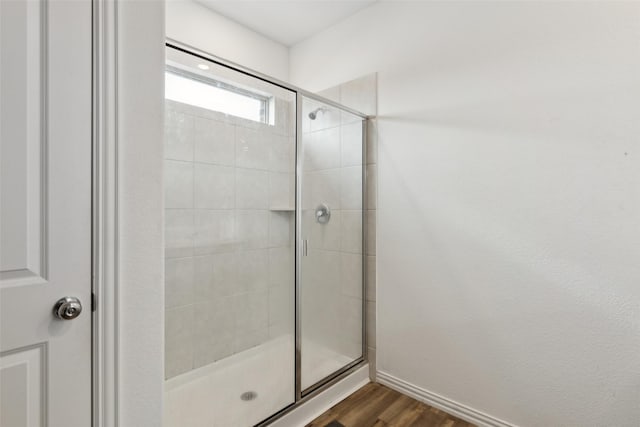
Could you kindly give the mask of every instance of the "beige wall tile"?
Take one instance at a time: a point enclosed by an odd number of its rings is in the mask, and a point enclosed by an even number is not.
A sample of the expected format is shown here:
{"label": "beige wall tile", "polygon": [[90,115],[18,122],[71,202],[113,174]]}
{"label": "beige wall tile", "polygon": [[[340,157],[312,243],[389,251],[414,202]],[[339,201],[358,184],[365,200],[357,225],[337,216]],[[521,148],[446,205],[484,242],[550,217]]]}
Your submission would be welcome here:
{"label": "beige wall tile", "polygon": [[165,208],[179,208],[188,209],[193,207],[193,192],[194,179],[193,162],[170,160],[164,160],[164,184]]}
{"label": "beige wall tile", "polygon": [[195,137],[194,160],[205,163],[211,163],[220,165],[231,166],[235,166],[235,124],[195,117]]}
{"label": "beige wall tile", "polygon": [[195,207],[201,209],[233,209],[235,204],[236,189],[235,182],[235,170],[231,167],[199,163],[194,163],[194,197]]}
{"label": "beige wall tile", "polygon": [[194,260],[191,256],[184,258],[171,258],[165,260],[165,308],[172,308],[192,304],[194,301],[194,279],[195,275]]}
{"label": "beige wall tile", "polygon": [[194,309],[193,305],[186,306],[170,309],[165,311],[165,377],[169,378],[192,369],[193,365],[193,343]]}
{"label": "beige wall tile", "polygon": [[188,161],[193,161],[194,153],[194,118],[175,109],[167,106],[165,114],[165,127],[164,150],[164,155],[165,159],[183,160]]}
{"label": "beige wall tile", "polygon": [[164,226],[165,234],[165,257],[169,258],[174,257],[181,257],[192,256],[194,252],[194,211],[191,209],[166,209]]}

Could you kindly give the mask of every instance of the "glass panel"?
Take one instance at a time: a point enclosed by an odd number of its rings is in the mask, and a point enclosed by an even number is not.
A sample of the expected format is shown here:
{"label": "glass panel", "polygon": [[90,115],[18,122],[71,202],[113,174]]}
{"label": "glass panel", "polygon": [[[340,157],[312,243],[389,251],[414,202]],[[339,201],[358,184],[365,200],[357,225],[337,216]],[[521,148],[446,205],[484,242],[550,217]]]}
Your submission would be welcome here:
{"label": "glass panel", "polygon": [[310,99],[303,99],[302,115],[301,236],[303,244],[300,266],[301,378],[302,390],[307,389],[362,356],[363,259],[362,255],[363,161],[363,149],[362,118]]}
{"label": "glass panel", "polygon": [[266,123],[268,123],[267,110],[269,99],[258,94],[228,85],[213,79],[204,79],[197,75],[168,67],[165,73],[165,98],[187,104],[240,117],[251,120]]}
{"label": "glass panel", "polygon": [[[165,328],[166,427],[218,425],[243,427],[253,425],[295,402],[294,357],[294,275],[295,93],[197,57],[169,48],[167,52],[167,66],[197,77],[197,81],[219,87],[220,82],[237,89],[247,99],[263,99],[270,104],[263,122],[244,118],[237,111],[226,109],[221,99],[209,99],[203,105],[175,96],[166,100],[166,123],[164,172],[165,210],[166,305]],[[221,95],[211,90],[204,98]],[[213,110],[206,105],[219,105]]]}

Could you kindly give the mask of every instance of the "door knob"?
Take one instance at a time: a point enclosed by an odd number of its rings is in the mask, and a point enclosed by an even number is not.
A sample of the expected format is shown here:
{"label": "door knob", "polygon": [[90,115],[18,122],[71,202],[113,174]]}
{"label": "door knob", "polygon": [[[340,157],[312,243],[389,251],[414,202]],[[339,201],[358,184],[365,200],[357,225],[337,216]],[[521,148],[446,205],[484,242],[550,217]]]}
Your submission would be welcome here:
{"label": "door knob", "polygon": [[56,318],[63,320],[70,320],[74,319],[79,316],[82,311],[82,305],[79,299],[75,297],[64,297],[57,301],[53,309],[53,313]]}

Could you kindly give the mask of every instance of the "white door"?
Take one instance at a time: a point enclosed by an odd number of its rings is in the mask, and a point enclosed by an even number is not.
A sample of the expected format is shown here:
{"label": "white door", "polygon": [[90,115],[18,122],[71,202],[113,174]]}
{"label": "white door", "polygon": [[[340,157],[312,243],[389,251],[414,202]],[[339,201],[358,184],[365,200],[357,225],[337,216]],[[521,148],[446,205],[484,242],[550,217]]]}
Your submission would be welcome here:
{"label": "white door", "polygon": [[[91,71],[91,2],[87,0],[0,0],[0,427],[42,426],[57,427],[89,427],[91,423],[91,181]],[[76,297],[82,304],[82,312],[74,320],[60,320],[53,316],[53,305],[62,297]]]}

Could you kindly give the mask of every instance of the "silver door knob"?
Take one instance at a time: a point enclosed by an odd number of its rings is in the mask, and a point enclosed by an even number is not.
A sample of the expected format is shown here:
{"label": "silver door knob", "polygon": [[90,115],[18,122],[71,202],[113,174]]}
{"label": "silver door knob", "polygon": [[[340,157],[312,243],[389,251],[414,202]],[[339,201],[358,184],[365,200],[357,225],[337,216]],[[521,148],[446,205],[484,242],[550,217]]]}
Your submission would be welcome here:
{"label": "silver door knob", "polygon": [[79,316],[82,311],[82,305],[79,299],[75,297],[64,297],[57,301],[53,309],[53,313],[56,318],[63,320],[70,320],[74,319]]}

